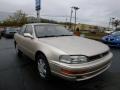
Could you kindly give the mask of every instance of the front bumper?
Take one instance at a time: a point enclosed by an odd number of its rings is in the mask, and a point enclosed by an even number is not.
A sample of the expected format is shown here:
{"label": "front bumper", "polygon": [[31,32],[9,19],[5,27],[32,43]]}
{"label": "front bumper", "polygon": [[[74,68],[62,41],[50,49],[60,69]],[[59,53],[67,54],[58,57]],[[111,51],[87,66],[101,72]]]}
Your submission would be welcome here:
{"label": "front bumper", "polygon": [[5,34],[5,37],[9,38],[13,38],[15,33],[8,33],[10,34]]}
{"label": "front bumper", "polygon": [[54,74],[59,76],[65,79],[71,80],[74,81],[80,81],[89,79],[94,77],[102,73],[108,69],[110,67],[111,63],[112,53],[109,53],[108,55],[98,60],[95,60],[95,61],[83,64],[70,65],[61,63],[60,62],[50,61],[50,65],[52,73],[54,73]]}

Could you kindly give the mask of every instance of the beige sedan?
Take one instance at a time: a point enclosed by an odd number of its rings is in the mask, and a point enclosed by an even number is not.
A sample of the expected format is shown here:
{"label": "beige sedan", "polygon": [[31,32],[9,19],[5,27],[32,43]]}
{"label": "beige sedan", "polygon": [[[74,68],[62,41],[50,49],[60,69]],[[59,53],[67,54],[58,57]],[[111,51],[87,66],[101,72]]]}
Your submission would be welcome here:
{"label": "beige sedan", "polygon": [[24,25],[19,33],[15,34],[14,39],[16,50],[18,54],[18,56],[22,56],[20,55],[24,54],[28,56],[33,60],[36,62],[37,69],[41,78],[46,79],[50,78],[51,74],[52,74],[56,75],[65,79],[76,81],[86,80],[94,77],[102,73],[108,69],[110,67],[111,63],[112,54],[110,51],[109,47],[104,44],[100,42],[88,39],[81,37],[74,36],[74,35],[63,27],[59,25],[53,24],[34,23],[32,24],[28,24]]}

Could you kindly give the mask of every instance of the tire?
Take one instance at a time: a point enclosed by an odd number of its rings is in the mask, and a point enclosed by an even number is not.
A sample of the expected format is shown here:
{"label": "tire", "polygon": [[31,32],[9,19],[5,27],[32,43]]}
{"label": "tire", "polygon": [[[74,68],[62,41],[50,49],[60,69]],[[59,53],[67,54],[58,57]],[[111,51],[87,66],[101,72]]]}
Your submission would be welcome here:
{"label": "tire", "polygon": [[43,54],[39,54],[39,56],[38,54],[36,58],[37,68],[38,74],[39,74],[41,78],[45,80],[49,80],[51,75],[50,68],[48,62],[46,58]]}
{"label": "tire", "polygon": [[7,40],[8,37],[5,33],[5,37]]}
{"label": "tire", "polygon": [[22,52],[19,50],[17,45],[15,45],[16,52],[19,57],[23,56],[22,55]]}

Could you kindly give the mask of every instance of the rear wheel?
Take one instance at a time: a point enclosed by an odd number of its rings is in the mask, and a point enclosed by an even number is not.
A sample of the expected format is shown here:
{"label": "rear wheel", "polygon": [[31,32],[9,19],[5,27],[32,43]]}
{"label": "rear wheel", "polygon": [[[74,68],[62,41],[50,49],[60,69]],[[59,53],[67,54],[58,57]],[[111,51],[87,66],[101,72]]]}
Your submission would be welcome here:
{"label": "rear wheel", "polygon": [[47,80],[50,78],[50,70],[48,62],[46,58],[43,54],[39,54],[39,56],[38,54],[36,60],[37,58],[37,66],[38,72],[41,78]]}

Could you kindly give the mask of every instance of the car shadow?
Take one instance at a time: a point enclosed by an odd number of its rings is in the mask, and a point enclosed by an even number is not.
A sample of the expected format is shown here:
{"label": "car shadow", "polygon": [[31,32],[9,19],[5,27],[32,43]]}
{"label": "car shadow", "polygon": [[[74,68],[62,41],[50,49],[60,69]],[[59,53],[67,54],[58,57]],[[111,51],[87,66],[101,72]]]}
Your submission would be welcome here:
{"label": "car shadow", "polygon": [[110,82],[115,81],[111,79],[113,79],[113,78],[112,74],[111,76],[112,73],[108,71],[107,71],[104,73],[98,76],[88,80],[84,81],[77,82],[73,81],[75,82],[71,81],[68,81],[55,76],[52,76],[50,80],[46,81],[40,78],[40,77],[36,69],[36,67],[35,62],[31,60],[31,59],[26,56],[23,56],[19,58],[18,63],[21,63],[20,67],[22,76],[24,80],[24,84],[26,88],[29,88],[29,90],[41,90],[39,89],[48,90],[62,90],[66,89],[71,90],[81,90],[79,89],[84,90],[100,90],[106,86],[109,86]]}
{"label": "car shadow", "polygon": [[109,46],[111,49],[116,50],[120,49],[120,47]]}

